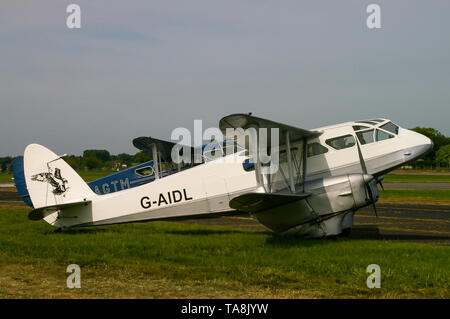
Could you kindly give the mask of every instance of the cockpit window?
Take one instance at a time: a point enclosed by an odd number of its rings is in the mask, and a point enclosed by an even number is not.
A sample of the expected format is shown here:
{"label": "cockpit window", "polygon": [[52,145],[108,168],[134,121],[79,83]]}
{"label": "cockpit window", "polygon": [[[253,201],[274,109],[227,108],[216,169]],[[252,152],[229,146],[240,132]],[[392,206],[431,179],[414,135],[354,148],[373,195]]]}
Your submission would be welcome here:
{"label": "cockpit window", "polygon": [[374,129],[370,129],[370,130],[359,132],[357,132],[357,135],[359,140],[362,145],[374,142]]}
{"label": "cockpit window", "polygon": [[332,147],[338,150],[347,148],[351,147],[355,145],[355,140],[353,136],[351,135],[344,135],[344,136],[328,139],[324,142]]}
{"label": "cockpit window", "polygon": [[153,168],[150,166],[146,166],[135,170],[135,173],[140,176],[149,176],[153,174]]}
{"label": "cockpit window", "polygon": [[369,127],[365,126],[357,125],[353,125],[355,126],[352,126],[355,132],[356,131],[362,130],[365,129],[369,129]]}
{"label": "cockpit window", "polygon": [[328,148],[325,147],[319,143],[315,142],[307,145],[307,157],[310,157],[322,154],[328,152]]}
{"label": "cockpit window", "polygon": [[394,138],[394,135],[392,135],[388,133],[378,129],[376,131],[376,141],[386,140],[387,139]]}
{"label": "cockpit window", "polygon": [[389,132],[393,133],[397,135],[398,133],[399,127],[391,122],[389,122],[379,127]]}

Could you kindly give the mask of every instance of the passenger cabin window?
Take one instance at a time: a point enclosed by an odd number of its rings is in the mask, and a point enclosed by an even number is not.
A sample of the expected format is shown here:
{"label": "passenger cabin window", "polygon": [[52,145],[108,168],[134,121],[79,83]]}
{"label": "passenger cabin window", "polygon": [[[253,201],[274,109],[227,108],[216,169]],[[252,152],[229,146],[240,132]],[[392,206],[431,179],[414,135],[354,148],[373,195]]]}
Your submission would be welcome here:
{"label": "passenger cabin window", "polygon": [[376,141],[380,141],[392,138],[394,138],[394,136],[388,133],[378,129],[376,131]]}
{"label": "passenger cabin window", "polygon": [[351,135],[347,135],[343,136],[334,138],[328,139],[325,141],[327,145],[329,145],[334,148],[338,150],[347,148],[351,147],[355,145],[355,140],[353,136]]}
{"label": "passenger cabin window", "polygon": [[249,160],[251,159],[247,159],[243,162],[243,166],[244,170],[248,172],[251,171],[255,170],[255,166],[253,162],[251,161]]}
{"label": "passenger cabin window", "polygon": [[362,145],[374,142],[374,129],[369,130],[360,132],[357,132],[357,135],[359,140]]}
{"label": "passenger cabin window", "polygon": [[389,122],[379,127],[389,132],[393,133],[397,135],[398,133],[399,127],[391,122]]}
{"label": "passenger cabin window", "polygon": [[328,148],[325,147],[319,143],[315,142],[307,145],[307,157],[310,157],[326,153],[327,151],[328,153]]}
{"label": "passenger cabin window", "polygon": [[[283,150],[279,152],[279,162],[282,163],[287,162],[288,158],[287,159],[287,154],[286,150]],[[295,158],[297,157],[298,149],[297,147],[291,147],[291,155],[294,159]]]}
{"label": "passenger cabin window", "polygon": [[135,170],[136,175],[143,176],[141,177],[148,176],[149,176],[153,174],[153,168],[150,166],[146,166]]}

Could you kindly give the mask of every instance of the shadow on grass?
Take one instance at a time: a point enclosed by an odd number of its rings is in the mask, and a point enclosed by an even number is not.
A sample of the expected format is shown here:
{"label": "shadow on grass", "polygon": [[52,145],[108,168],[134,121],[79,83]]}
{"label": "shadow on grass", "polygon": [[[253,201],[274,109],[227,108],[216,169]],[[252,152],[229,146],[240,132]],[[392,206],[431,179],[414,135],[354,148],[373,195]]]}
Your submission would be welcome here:
{"label": "shadow on grass", "polygon": [[92,234],[108,232],[114,231],[110,229],[100,228],[68,228],[70,229],[65,229],[61,230],[57,229],[48,232],[47,235],[55,235],[53,234],[60,235],[67,235],[88,234]]}
{"label": "shadow on grass", "polygon": [[266,244],[269,245],[279,247],[290,247],[299,246],[306,247],[322,245],[344,239],[340,236],[333,236],[322,238],[304,238],[300,236],[290,235],[283,236],[275,233],[270,233],[271,236],[266,240]]}
{"label": "shadow on grass", "polygon": [[413,233],[405,233],[385,234],[381,234],[379,228],[375,225],[367,225],[362,226],[354,226],[351,231],[349,239],[356,239],[379,240],[387,240],[410,241],[431,241],[435,242],[442,241],[448,241],[450,244],[450,236],[444,236],[432,235]]}
{"label": "shadow on grass", "polygon": [[379,240],[400,241],[441,243],[450,244],[450,236],[444,236],[410,233],[382,234],[376,225],[354,226],[351,230],[350,234],[346,235],[331,236],[329,237],[314,239],[303,238],[299,236],[283,236],[273,233],[269,233],[270,235],[266,241],[266,244],[280,247],[307,246],[314,246],[326,244],[339,241],[366,240]]}
{"label": "shadow on grass", "polygon": [[223,229],[225,230],[217,229],[196,229],[192,230],[169,230],[164,232],[168,234],[187,235],[198,235],[202,236],[207,235],[228,234],[247,234],[251,235],[256,234],[272,234],[269,232],[255,232],[249,233],[248,231],[236,229]]}

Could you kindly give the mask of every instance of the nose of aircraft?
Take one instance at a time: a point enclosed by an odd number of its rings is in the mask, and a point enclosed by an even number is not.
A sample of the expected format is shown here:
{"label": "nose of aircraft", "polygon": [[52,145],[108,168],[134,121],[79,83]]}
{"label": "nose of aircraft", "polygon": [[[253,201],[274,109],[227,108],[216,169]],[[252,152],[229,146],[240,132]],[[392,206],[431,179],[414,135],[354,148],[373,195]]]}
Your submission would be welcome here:
{"label": "nose of aircraft", "polygon": [[404,154],[405,158],[405,162],[408,161],[414,160],[424,155],[431,150],[433,146],[433,142],[427,137],[419,133],[407,129],[408,134],[407,135],[409,142],[409,147],[405,150]]}

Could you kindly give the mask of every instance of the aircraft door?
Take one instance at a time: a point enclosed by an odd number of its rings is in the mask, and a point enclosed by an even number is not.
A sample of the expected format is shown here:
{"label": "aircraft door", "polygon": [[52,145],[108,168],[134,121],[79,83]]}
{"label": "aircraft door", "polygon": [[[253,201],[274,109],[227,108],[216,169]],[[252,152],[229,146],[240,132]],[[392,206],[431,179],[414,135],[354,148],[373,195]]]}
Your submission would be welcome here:
{"label": "aircraft door", "polygon": [[230,197],[229,199],[229,194],[225,179],[217,176],[209,176],[204,179],[203,182],[206,194],[208,205],[211,212],[217,212],[230,210],[229,203]]}

